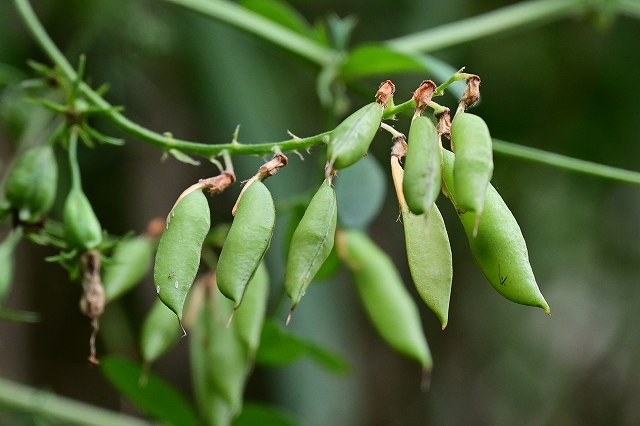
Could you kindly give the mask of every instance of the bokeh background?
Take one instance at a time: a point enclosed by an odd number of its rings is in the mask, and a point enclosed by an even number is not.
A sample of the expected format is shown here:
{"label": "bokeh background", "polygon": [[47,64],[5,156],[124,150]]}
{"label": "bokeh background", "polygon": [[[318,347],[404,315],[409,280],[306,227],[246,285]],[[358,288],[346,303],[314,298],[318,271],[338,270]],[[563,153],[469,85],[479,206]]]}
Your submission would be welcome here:
{"label": "bokeh background", "polygon": [[[246,398],[280,406],[305,425],[545,424],[639,424],[640,418],[640,187],[569,172],[496,154],[493,182],[517,218],[525,236],[536,278],[552,309],[552,315],[505,301],[488,285],[474,263],[456,214],[443,197],[438,201],[449,230],[454,260],[454,276],[449,326],[442,332],[434,315],[421,305],[420,310],[435,362],[430,391],[420,391],[420,368],[388,349],[368,323],[349,277],[343,270],[332,280],[313,284],[296,314],[290,330],[344,356],[352,366],[349,375],[332,375],[307,359],[278,369],[258,368],[249,383]],[[228,143],[238,124],[244,143],[284,140],[288,130],[301,137],[328,130],[335,119],[321,105],[315,90],[317,67],[243,31],[161,2],[138,0],[58,0],[32,2],[50,34],[74,65],[80,53],[87,54],[87,76],[94,85],[109,83],[108,101],[125,107],[127,116],[149,128],[208,143]],[[488,122],[493,137],[630,170],[640,170],[640,78],[640,20],[624,16],[583,15],[502,34],[430,53],[456,68],[463,66],[482,77],[482,103],[473,110]],[[138,414],[86,360],[89,324],[78,309],[79,285],[70,282],[63,269],[42,259],[52,251],[23,242],[19,248],[15,283],[7,306],[40,312],[42,320],[38,325],[0,322],[0,376],[108,408]],[[105,229],[114,234],[143,231],[148,219],[166,214],[181,190],[199,178],[215,174],[214,165],[190,166],[171,159],[162,162],[160,150],[125,135],[99,120],[96,127],[127,140],[125,147],[100,146],[80,151],[84,186]],[[369,1],[290,0],[311,23],[324,21],[333,14],[357,18],[350,45],[388,39],[482,13],[515,2],[458,0],[446,2],[430,0]],[[321,180],[324,150],[317,148],[303,160],[290,154],[290,166],[266,182],[280,207],[275,239],[267,259],[272,278],[272,311],[283,322],[287,311],[276,306],[281,289],[287,202],[311,194]],[[142,321],[155,296],[150,278],[109,308],[104,317],[100,352],[139,358],[136,339]],[[0,65],[9,79],[33,77],[26,59],[49,63],[23,26],[10,2],[0,2]],[[392,257],[410,287],[401,226],[387,166],[389,137],[379,134],[370,153],[382,165],[388,185],[384,207],[369,229],[371,235]],[[418,73],[367,78],[347,87],[351,110],[370,101],[379,81],[390,78],[396,83],[398,100],[406,100],[421,80],[433,77]],[[183,340],[152,369],[191,397],[187,342]],[[3,174],[17,146],[16,132],[5,124],[0,118],[0,170]],[[239,191],[238,185],[211,201],[214,223],[230,221],[230,208]],[[247,179],[264,159],[255,157],[235,160],[239,179]],[[452,108],[457,101],[449,95],[441,101]]]}

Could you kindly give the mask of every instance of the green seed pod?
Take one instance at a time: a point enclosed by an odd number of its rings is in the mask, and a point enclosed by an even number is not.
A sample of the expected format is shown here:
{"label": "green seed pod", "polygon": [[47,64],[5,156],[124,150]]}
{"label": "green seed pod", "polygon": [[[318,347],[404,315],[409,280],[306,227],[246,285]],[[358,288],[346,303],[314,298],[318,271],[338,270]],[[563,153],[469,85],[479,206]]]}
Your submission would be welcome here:
{"label": "green seed pod", "polygon": [[152,239],[144,236],[131,238],[120,242],[115,247],[109,264],[104,265],[105,272],[103,282],[107,302],[113,301],[125,293],[142,280],[149,270],[152,262],[155,243]]}
{"label": "green seed pod", "polygon": [[[497,291],[509,300],[521,304],[539,307],[550,313],[549,306],[540,291],[530,264],[526,244],[520,228],[508,207],[493,186],[489,185],[487,190],[483,216],[475,237],[473,232],[477,222],[476,215],[479,213],[469,212],[459,214],[469,241],[472,253],[486,278]],[[457,200],[458,194],[454,179],[454,154],[444,149],[444,178],[450,198],[459,212]]]}
{"label": "green seed pod", "polygon": [[[445,225],[437,206],[432,202],[430,212],[420,215],[415,215],[410,212],[403,195],[403,171],[397,158],[392,155],[391,162],[392,175],[400,207],[403,221],[408,263],[413,281],[420,297],[435,314],[441,322],[443,330],[446,326],[448,321],[448,314],[453,274],[451,249]],[[436,153],[437,157],[440,158],[440,153]]]}
{"label": "green seed pod", "polygon": [[0,303],[2,303],[9,292],[12,283],[14,264],[14,251],[23,234],[22,227],[17,227],[0,243]]}
{"label": "green seed pod", "polygon": [[236,328],[240,339],[244,344],[251,359],[253,359],[258,348],[267,306],[269,290],[269,275],[263,261],[261,263],[249,284],[245,293],[242,304],[237,310],[233,324]]}
{"label": "green seed pod", "polygon": [[159,298],[177,315],[181,322],[186,297],[192,285],[199,267],[202,245],[210,227],[210,212],[207,200],[202,190],[198,189],[183,197],[172,210],[169,220],[161,237],[155,259],[154,272],[154,281]]}
{"label": "green seed pod", "polygon": [[314,277],[329,255],[333,247],[337,218],[337,204],[335,191],[330,182],[326,180],[313,197],[292,237],[285,273],[285,287],[287,294],[292,300],[292,311],[297,306]]}
{"label": "green seed pod", "polygon": [[458,208],[478,213],[477,218],[482,214],[487,188],[491,179],[493,171],[492,140],[488,128],[483,119],[475,115],[463,112],[458,112],[452,121],[451,132],[452,144],[456,152],[453,175],[456,191],[456,201]]}
{"label": "green seed pod", "polygon": [[72,187],[65,202],[63,212],[63,219],[65,230],[65,238],[70,248],[85,251],[94,249],[99,246],[102,241],[102,231],[101,226],[89,201],[80,187]]}
{"label": "green seed pod", "polygon": [[243,390],[247,375],[250,370],[249,359],[244,342],[240,337],[236,322],[227,327],[227,320],[233,311],[233,303],[224,297],[217,289],[213,287],[200,311],[191,333],[191,361],[196,398],[200,408],[211,424],[228,425],[235,416],[241,411]]}
{"label": "green seed pod", "polygon": [[426,338],[423,332],[418,310],[406,289],[391,259],[362,232],[353,230],[340,232],[338,245],[341,249],[341,256],[354,275],[359,295],[374,326],[385,341],[397,351],[420,362],[426,372],[432,368],[432,360]]}
{"label": "green seed pod", "polygon": [[161,300],[157,299],[143,322],[140,339],[140,347],[143,360],[147,363],[151,363],[155,361],[174,345],[178,340],[181,334],[180,324],[175,320],[175,315]]}
{"label": "green seed pod", "polygon": [[33,223],[39,221],[50,209],[55,199],[57,182],[57,165],[52,146],[47,144],[29,149],[18,158],[7,178],[5,189],[6,198],[17,212],[19,220],[26,223]]}
{"label": "green seed pod", "polygon": [[234,302],[236,308],[240,305],[247,286],[253,276],[269,246],[272,237],[275,224],[275,208],[273,200],[269,191],[261,181],[255,180],[245,191],[239,202],[235,217],[221,251],[216,273],[218,287],[225,296]]}
{"label": "green seed pod", "polygon": [[376,102],[372,102],[359,109],[348,117],[335,128],[331,133],[327,151],[327,155],[330,165],[335,169],[339,169],[346,168],[360,159],[366,154],[371,143],[381,123],[383,112],[383,106]]}
{"label": "green seed pod", "polygon": [[429,117],[419,116],[412,121],[408,141],[408,150],[405,158],[404,171],[403,191],[406,202],[411,212],[418,215],[427,212],[440,194],[441,184],[440,146],[436,129]]}

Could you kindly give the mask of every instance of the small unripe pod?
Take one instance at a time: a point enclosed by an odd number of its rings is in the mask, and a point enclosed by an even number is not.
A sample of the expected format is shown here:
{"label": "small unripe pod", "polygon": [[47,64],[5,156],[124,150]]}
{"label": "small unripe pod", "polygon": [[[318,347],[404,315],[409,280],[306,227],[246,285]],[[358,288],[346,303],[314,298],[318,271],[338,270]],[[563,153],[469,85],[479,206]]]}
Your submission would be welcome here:
{"label": "small unripe pod", "polygon": [[8,176],[5,186],[5,195],[12,207],[17,213],[20,221],[26,223],[38,222],[50,209],[55,199],[57,183],[57,165],[52,147],[48,144],[34,147],[26,151],[17,159]]}
{"label": "small unripe pod", "polygon": [[63,213],[63,218],[65,230],[65,238],[70,248],[84,251],[94,249],[99,246],[102,241],[102,228],[89,201],[83,191],[78,187],[74,187],[70,191],[65,202]]}
{"label": "small unripe pod", "polygon": [[366,154],[371,143],[380,125],[382,119],[384,107],[376,102],[372,102],[359,109],[348,117],[335,128],[331,133],[327,151],[327,155],[329,163],[334,169],[341,169],[349,166],[359,160]]}

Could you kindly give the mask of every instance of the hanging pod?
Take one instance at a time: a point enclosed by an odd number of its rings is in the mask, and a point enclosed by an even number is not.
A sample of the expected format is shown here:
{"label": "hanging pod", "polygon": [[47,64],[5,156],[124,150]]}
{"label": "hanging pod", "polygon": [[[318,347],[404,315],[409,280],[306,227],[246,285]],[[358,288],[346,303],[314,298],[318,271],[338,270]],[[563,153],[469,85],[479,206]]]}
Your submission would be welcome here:
{"label": "hanging pod", "polygon": [[216,272],[218,286],[223,295],[234,302],[234,307],[238,308],[242,300],[248,284],[253,276],[268,248],[273,234],[275,223],[275,207],[270,192],[260,180],[255,180],[244,192],[238,204],[236,214],[221,251]]}
{"label": "hanging pod", "polygon": [[477,223],[477,213],[471,212],[462,213],[458,204],[458,189],[454,181],[455,155],[447,150],[443,150],[444,158],[444,179],[450,199],[458,212],[468,238],[471,250],[480,268],[487,279],[498,292],[511,301],[521,304],[539,307],[550,313],[550,309],[538,286],[530,264],[526,244],[520,228],[517,222],[499,194],[490,183],[486,193],[486,198],[481,222],[474,237],[474,229]]}
{"label": "hanging pod", "polygon": [[14,253],[17,246],[23,235],[23,231],[21,227],[19,227],[12,230],[0,244],[0,303],[2,303],[7,295],[11,287],[13,277],[14,261]]}
{"label": "hanging pod", "polygon": [[85,251],[94,249],[98,247],[102,241],[102,229],[99,221],[87,197],[79,186],[75,186],[71,188],[65,202],[63,212],[64,231],[65,239],[70,248]]}
{"label": "hanging pod", "polygon": [[330,137],[327,150],[327,155],[329,163],[334,169],[339,169],[346,168],[360,159],[366,154],[371,143],[380,125],[382,119],[384,107],[375,101],[364,106],[349,116],[332,131]]}
{"label": "hanging pod", "polygon": [[113,301],[128,291],[145,277],[150,268],[153,258],[153,251],[156,244],[154,240],[146,236],[138,236],[118,242],[114,249],[109,263],[103,266],[105,271],[103,280],[103,284],[105,289],[105,295],[107,302]]}
{"label": "hanging pod", "polygon": [[56,194],[58,169],[53,150],[51,144],[46,144],[29,149],[19,156],[8,175],[5,186],[5,196],[18,215],[20,221],[26,223],[38,222],[50,209],[55,199]]}
{"label": "hanging pod", "polygon": [[429,211],[440,193],[441,183],[440,146],[436,129],[429,117],[417,116],[412,121],[409,134],[408,149],[404,162],[404,179],[402,188],[409,210],[413,213],[419,215]]}
{"label": "hanging pod", "polygon": [[176,314],[181,322],[186,297],[192,285],[199,267],[202,246],[210,227],[210,212],[207,200],[201,189],[196,189],[180,199],[169,215],[169,219],[160,240],[156,254],[154,268],[154,281],[159,298]]}
{"label": "hanging pod", "polygon": [[473,114],[460,111],[454,117],[451,128],[451,139],[455,154],[455,158],[453,170],[453,180],[456,190],[456,202],[458,208],[478,213],[475,218],[479,221],[482,214],[488,187],[493,173],[492,140],[487,126],[482,118]]}
{"label": "hanging pod", "polygon": [[291,312],[295,309],[312,280],[333,249],[337,217],[337,203],[335,190],[329,180],[325,180],[310,202],[303,216],[292,237],[286,266],[285,279],[285,288],[288,296],[292,301]]}
{"label": "hanging pod", "polygon": [[371,321],[383,339],[395,350],[419,362],[426,373],[432,369],[432,360],[427,341],[422,329],[421,322],[417,308],[406,289],[399,274],[390,258],[372,241],[364,233],[354,230],[344,230],[337,233],[339,253],[342,259],[354,275],[360,298]]}
{"label": "hanging pod", "polygon": [[[403,171],[396,157],[391,157],[392,174],[402,216],[407,254],[407,258],[412,279],[418,293],[427,306],[433,311],[441,323],[443,330],[447,324],[453,275],[451,247],[444,221],[435,203],[431,203],[430,210],[424,214],[418,215],[411,213],[403,196]],[[439,152],[436,158],[440,158]]]}
{"label": "hanging pod", "polygon": [[182,334],[179,323],[175,321],[175,315],[161,300],[156,299],[151,309],[147,315],[143,323],[140,336],[140,348],[142,357],[145,363],[149,364],[155,361],[174,345]]}
{"label": "hanging pod", "polygon": [[233,325],[237,331],[238,337],[245,347],[250,360],[254,358],[259,346],[261,334],[265,318],[269,292],[269,274],[264,262],[261,262],[248,286],[244,296],[242,305],[238,308],[234,318]]}

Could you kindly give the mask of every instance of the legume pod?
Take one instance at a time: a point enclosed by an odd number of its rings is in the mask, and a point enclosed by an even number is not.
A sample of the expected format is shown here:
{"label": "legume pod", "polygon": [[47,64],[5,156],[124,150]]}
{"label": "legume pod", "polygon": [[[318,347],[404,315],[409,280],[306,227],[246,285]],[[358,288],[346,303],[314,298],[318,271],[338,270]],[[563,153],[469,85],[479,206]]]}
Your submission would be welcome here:
{"label": "legume pod", "polygon": [[[419,215],[411,214],[403,196],[403,172],[396,157],[392,156],[391,163],[393,179],[402,215],[408,262],[411,275],[417,291],[424,303],[436,314],[444,330],[447,324],[453,274],[451,249],[444,221],[435,203],[432,203],[428,213]],[[439,151],[436,156],[440,158]]]}
{"label": "legume pod", "polygon": [[65,230],[65,239],[70,248],[85,251],[94,249],[99,246],[102,241],[102,229],[99,221],[89,201],[80,186],[73,186],[68,195],[65,202],[63,212],[63,219]]}
{"label": "legume pod", "polygon": [[179,323],[175,319],[175,315],[161,300],[157,299],[143,322],[140,338],[140,349],[143,360],[147,363],[151,363],[155,361],[175,344],[178,340],[181,334]]}
{"label": "legume pod", "polygon": [[250,359],[253,359],[258,348],[263,325],[265,318],[269,292],[269,274],[264,262],[261,262],[246,290],[242,305],[237,310],[233,324],[236,328],[239,337],[245,347]]}
{"label": "legume pod", "polygon": [[297,306],[314,277],[329,255],[333,247],[337,218],[337,204],[335,190],[329,181],[325,180],[310,202],[301,220],[292,237],[286,266],[285,279],[285,287],[287,294],[292,301],[291,311]]}
{"label": "legume pod", "polygon": [[429,117],[417,116],[411,123],[408,142],[408,149],[404,164],[404,179],[402,187],[405,199],[409,209],[412,213],[419,215],[428,211],[439,195],[441,188],[440,146],[436,129]]}
{"label": "legume pod", "polygon": [[159,243],[154,266],[154,281],[159,298],[176,314],[181,322],[186,297],[192,285],[199,267],[202,245],[210,227],[210,212],[207,200],[201,189],[192,192],[182,198],[173,209]]}
{"label": "legume pod", "polygon": [[155,244],[153,240],[145,236],[135,237],[119,242],[114,249],[110,262],[104,266],[105,272],[103,282],[107,302],[112,301],[128,291],[145,277],[150,268],[153,257],[153,251]]}
{"label": "legume pod", "polygon": [[17,244],[21,240],[23,233],[22,228],[19,227],[12,230],[0,244],[0,304],[2,302],[10,290],[12,282],[14,265],[14,254]]}
{"label": "legume pod", "polygon": [[57,183],[57,165],[52,146],[47,144],[29,149],[19,156],[7,177],[5,188],[5,194],[6,198],[17,212],[21,222],[32,223],[42,219],[43,215],[49,211],[55,199]]}
{"label": "legume pod", "polygon": [[381,336],[392,348],[401,353],[420,362],[425,371],[431,370],[432,360],[426,338],[423,332],[418,310],[406,289],[391,259],[372,241],[363,232],[352,230],[345,230],[338,233],[338,246],[342,258],[354,275],[360,298],[371,321]]}
{"label": "legume pod", "polygon": [[269,191],[261,181],[255,180],[245,191],[238,205],[235,217],[221,251],[216,273],[218,286],[221,292],[228,298],[233,301],[236,309],[240,304],[247,286],[253,276],[269,246],[273,233],[275,222],[275,208],[273,200]]}
{"label": "legume pod", "polygon": [[458,208],[478,213],[477,217],[479,221],[485,202],[485,197],[493,171],[492,140],[488,128],[483,119],[478,116],[460,111],[454,117],[451,128],[451,137],[455,152],[455,159],[453,171],[453,175],[456,191],[456,201]]}
{"label": "legume pod", "polygon": [[[489,184],[486,194],[484,212],[475,237],[474,228],[477,222],[476,217],[478,213],[468,211],[459,215],[468,238],[471,250],[480,268],[487,279],[498,292],[508,299],[520,304],[540,307],[550,314],[550,309],[539,289],[529,261],[528,251],[520,228],[512,214],[497,191]],[[458,191],[454,179],[454,154],[444,149],[444,178],[450,198],[456,208],[460,211],[457,203]]]}
{"label": "legume pod", "polygon": [[330,165],[335,169],[339,169],[346,168],[360,159],[366,154],[371,143],[380,125],[382,118],[384,107],[375,101],[364,106],[349,116],[334,129],[331,133],[327,151],[327,155]]}

